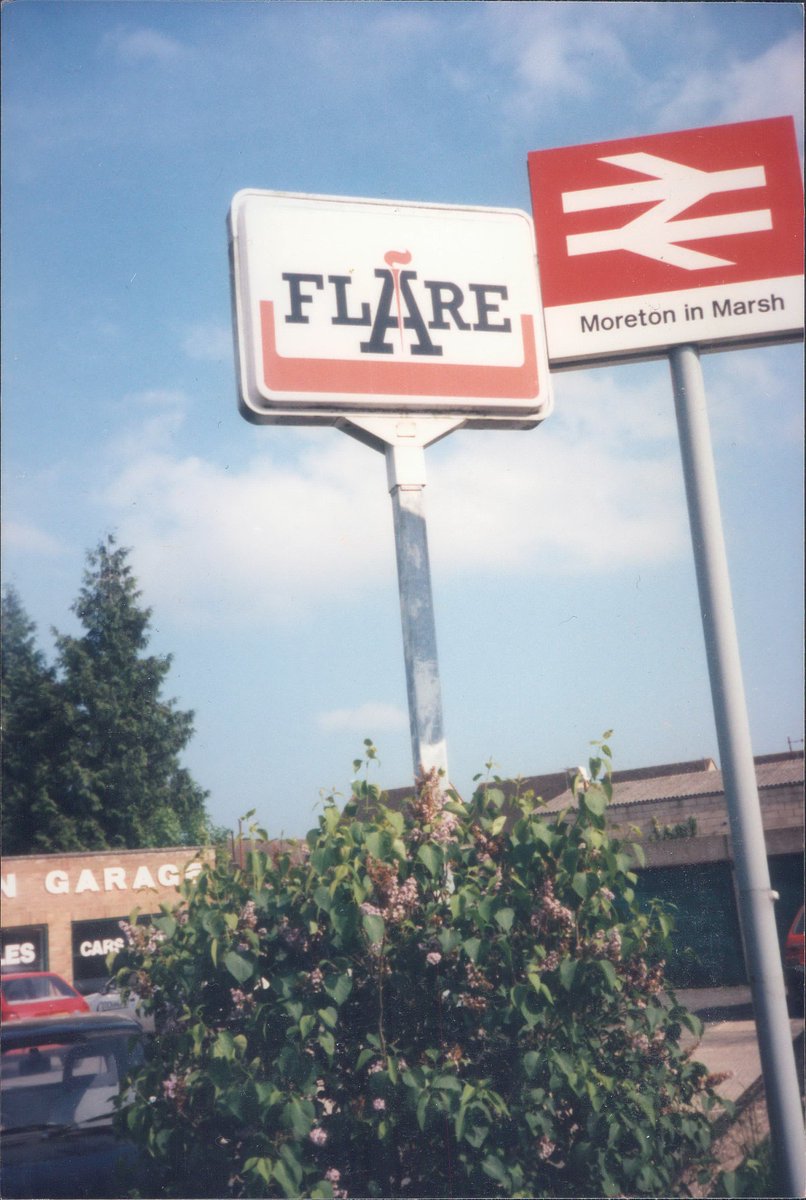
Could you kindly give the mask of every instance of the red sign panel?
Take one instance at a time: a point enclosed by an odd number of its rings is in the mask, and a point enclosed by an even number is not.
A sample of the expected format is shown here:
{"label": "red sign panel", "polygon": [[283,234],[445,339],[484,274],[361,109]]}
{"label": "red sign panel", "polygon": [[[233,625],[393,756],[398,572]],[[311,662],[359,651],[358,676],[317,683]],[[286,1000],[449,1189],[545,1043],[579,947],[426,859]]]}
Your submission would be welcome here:
{"label": "red sign panel", "polygon": [[647,356],[686,341],[713,348],[721,344],[783,340],[797,335],[803,326],[803,192],[793,120],[785,117],[536,152],[529,154],[529,172],[551,362],[575,364],[611,357]]}

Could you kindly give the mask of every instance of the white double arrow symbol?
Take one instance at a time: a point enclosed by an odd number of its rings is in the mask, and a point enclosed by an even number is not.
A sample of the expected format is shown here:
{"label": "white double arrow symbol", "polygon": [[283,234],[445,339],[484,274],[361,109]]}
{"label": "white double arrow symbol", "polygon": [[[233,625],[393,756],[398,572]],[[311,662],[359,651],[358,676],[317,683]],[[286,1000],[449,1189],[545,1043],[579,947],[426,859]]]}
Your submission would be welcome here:
{"label": "white double arrow symbol", "polygon": [[764,166],[707,172],[650,154],[638,152],[603,158],[599,160],[651,177],[642,181],[562,193],[563,211],[578,212],[658,200],[653,207],[625,225],[612,229],[568,235],[566,239],[568,256],[623,250],[691,271],[722,265],[731,265],[732,261],[680,246],[676,243],[729,235],[768,230],[772,228],[771,210],[763,209],[672,221],[679,214],[710,194],[766,186]]}

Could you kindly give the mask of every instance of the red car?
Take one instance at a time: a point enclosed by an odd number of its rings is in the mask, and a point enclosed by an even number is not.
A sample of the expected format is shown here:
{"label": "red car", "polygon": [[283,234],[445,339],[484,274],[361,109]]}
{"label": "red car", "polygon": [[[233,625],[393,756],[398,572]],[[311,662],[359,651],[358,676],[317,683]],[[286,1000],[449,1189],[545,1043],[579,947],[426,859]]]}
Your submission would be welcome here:
{"label": "red car", "polygon": [[74,988],[58,975],[50,972],[11,973],[0,978],[0,1021],[15,1019],[90,1011],[86,1001]]}
{"label": "red car", "polygon": [[804,1006],[804,909],[802,905],[791,926],[786,939],[784,950],[784,968],[788,998],[793,1009],[802,1014]]}

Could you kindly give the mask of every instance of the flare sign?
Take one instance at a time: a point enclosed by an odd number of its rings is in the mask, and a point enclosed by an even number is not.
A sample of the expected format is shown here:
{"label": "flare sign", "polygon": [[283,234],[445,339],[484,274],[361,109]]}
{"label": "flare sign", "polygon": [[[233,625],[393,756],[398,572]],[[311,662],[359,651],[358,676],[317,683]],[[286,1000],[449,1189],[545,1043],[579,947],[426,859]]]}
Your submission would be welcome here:
{"label": "flare sign", "polygon": [[231,247],[242,413],[260,423],[337,423],[341,414],[454,415],[475,423],[538,422],[550,409],[547,362],[531,219],[519,210],[465,208],[250,191],[236,195],[230,213]]}

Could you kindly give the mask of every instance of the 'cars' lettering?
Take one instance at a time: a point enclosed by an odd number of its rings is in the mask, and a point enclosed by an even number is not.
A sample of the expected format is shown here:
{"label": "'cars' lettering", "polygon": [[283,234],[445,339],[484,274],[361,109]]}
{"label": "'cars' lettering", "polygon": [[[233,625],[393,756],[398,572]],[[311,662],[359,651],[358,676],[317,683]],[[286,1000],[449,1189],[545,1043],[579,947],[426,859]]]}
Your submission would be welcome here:
{"label": "'cars' lettering", "polygon": [[118,952],[124,949],[125,941],[122,937],[115,939],[100,939],[83,941],[79,947],[79,952],[81,956],[85,958],[102,956],[105,957],[109,954]]}

